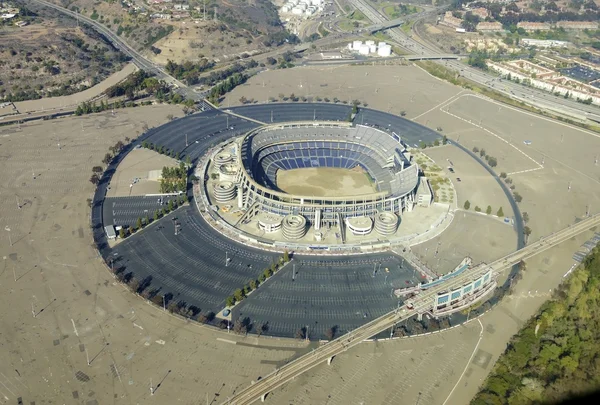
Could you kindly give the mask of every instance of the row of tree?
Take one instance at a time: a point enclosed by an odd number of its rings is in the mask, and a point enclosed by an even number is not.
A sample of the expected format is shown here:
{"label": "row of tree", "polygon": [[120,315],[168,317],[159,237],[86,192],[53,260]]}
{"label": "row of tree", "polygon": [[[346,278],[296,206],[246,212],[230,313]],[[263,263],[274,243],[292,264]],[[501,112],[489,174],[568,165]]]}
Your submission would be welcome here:
{"label": "row of tree", "polygon": [[[122,141],[117,141],[115,145],[109,147],[109,153],[106,153],[102,161],[105,165],[109,165],[113,158],[117,155],[124,149],[125,145]],[[104,170],[101,166],[94,166],[92,169],[92,174],[90,178],[90,182],[95,186],[99,184],[102,174]],[[129,142],[131,138],[126,137],[125,142]]]}
{"label": "row of tree", "polygon": [[485,160],[489,166],[493,168],[497,166],[497,160],[496,158],[491,156],[486,153],[485,149],[480,149],[474,146],[473,151],[475,153],[479,153],[480,157],[484,159],[486,159]]}
{"label": "row of tree", "polygon": [[[512,179],[508,176],[506,172],[501,172],[499,176],[508,186],[512,193],[514,199],[517,203],[521,203],[523,199],[519,192],[515,190],[515,186]],[[473,147],[473,153],[479,153],[480,157],[484,158],[489,166],[493,168],[497,166],[497,162],[496,158],[487,155],[485,149],[480,149],[477,147]],[[531,228],[526,225],[523,230],[526,243],[532,231]],[[524,212],[522,215],[524,223],[527,224],[529,221],[529,216],[527,212]],[[471,204],[467,200],[465,203],[465,209],[469,209],[467,207],[467,203]],[[504,215],[497,214],[497,216],[501,217]],[[480,207],[475,207],[476,211]]]}
{"label": "row of tree", "polygon": [[[503,207],[500,207],[496,213],[496,216],[502,218],[504,217]],[[463,206],[465,210],[469,210],[471,206],[470,200],[466,200]],[[488,205],[485,212],[487,215],[491,215],[493,210],[492,211],[492,207],[489,205]],[[482,212],[482,210],[479,206],[475,206],[474,211],[477,212]]]}
{"label": "row of tree", "polygon": [[245,299],[252,291],[257,289],[260,285],[279,271],[284,265],[290,261],[290,257],[288,251],[286,250],[278,262],[273,262],[270,267],[266,268],[260,276],[256,279],[251,280],[241,288],[236,289],[232,295],[226,298],[226,306],[231,307]]}
{"label": "row of tree", "polygon": [[218,104],[220,97],[229,92],[239,85],[244,83],[248,78],[246,74],[242,73],[235,73],[227,79],[216,85],[212,87],[208,97],[207,97],[210,102],[214,104]]}
{"label": "row of tree", "polygon": [[103,100],[98,105],[95,101],[89,102],[84,102],[77,107],[75,111],[75,115],[78,116],[95,113],[102,112],[108,110],[112,110],[116,109],[125,108],[136,107],[140,105],[144,106],[146,105],[150,105],[153,103],[150,101],[143,101],[139,104],[131,101],[127,102],[124,100],[109,103]]}

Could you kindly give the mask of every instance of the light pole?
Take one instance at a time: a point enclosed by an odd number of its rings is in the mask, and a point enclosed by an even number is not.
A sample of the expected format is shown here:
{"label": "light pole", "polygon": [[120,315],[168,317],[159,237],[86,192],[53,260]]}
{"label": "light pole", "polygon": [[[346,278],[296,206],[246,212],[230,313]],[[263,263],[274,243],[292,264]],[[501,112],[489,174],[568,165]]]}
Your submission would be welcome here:
{"label": "light pole", "polygon": [[226,264],[225,264],[227,268],[229,259],[228,257],[228,253],[226,250],[225,254],[226,252]]}
{"label": "light pole", "polygon": [[12,247],[13,243],[12,245],[12,240],[10,232],[12,230],[8,227],[10,226],[5,226],[5,229],[8,233],[10,246]]}
{"label": "light pole", "polygon": [[166,311],[166,306],[165,297],[164,293],[162,297],[163,307],[163,311],[167,312]]}

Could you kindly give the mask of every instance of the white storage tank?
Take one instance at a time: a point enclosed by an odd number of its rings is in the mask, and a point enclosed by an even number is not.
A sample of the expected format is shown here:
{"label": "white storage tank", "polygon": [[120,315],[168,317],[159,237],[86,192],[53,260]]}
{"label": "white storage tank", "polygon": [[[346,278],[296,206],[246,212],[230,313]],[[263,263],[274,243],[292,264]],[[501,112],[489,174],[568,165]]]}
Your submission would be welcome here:
{"label": "white storage tank", "polygon": [[364,44],[359,47],[359,53],[362,55],[368,55],[370,49],[368,45]]}
{"label": "white storage tank", "polygon": [[290,11],[290,7],[286,4],[287,5],[282,6],[281,11],[284,13],[288,13]]}
{"label": "white storage tank", "polygon": [[308,7],[305,13],[306,15],[310,16],[314,13],[316,9],[314,7],[310,6],[311,7]]}
{"label": "white storage tank", "polygon": [[352,50],[353,48],[353,43],[348,43],[347,48],[347,49]]}
{"label": "white storage tank", "polygon": [[380,41],[378,44],[379,47],[386,45],[387,45],[386,42]]}
{"label": "white storage tank", "polygon": [[362,46],[362,41],[353,41],[353,44],[352,49],[357,51],[360,50],[361,44]]}
{"label": "white storage tank", "polygon": [[371,40],[367,40],[366,42],[365,40],[365,44],[370,46],[375,44],[375,41]]}
{"label": "white storage tank", "polygon": [[303,14],[304,10],[300,7],[296,6],[291,10],[292,14],[299,15]]}
{"label": "white storage tank", "polygon": [[377,45],[373,44],[371,45],[369,45],[369,53],[373,53],[373,54],[377,52]]}
{"label": "white storage tank", "polygon": [[388,44],[379,47],[377,52],[378,56],[385,57],[391,56],[391,45],[386,45]]}
{"label": "white storage tank", "polygon": [[311,4],[315,6],[319,6],[323,4],[323,1],[321,0],[311,0]]}
{"label": "white storage tank", "polygon": [[300,0],[289,0],[289,3],[293,4],[294,6],[298,5],[299,1]]}

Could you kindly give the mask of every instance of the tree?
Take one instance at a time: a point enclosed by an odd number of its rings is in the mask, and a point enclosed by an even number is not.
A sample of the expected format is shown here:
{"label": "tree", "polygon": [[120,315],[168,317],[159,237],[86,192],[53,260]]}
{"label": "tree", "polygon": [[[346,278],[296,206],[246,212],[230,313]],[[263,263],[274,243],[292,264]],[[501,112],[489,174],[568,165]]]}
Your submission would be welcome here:
{"label": "tree", "polygon": [[494,157],[489,156],[487,160],[490,167],[496,167],[497,165],[497,159]]}
{"label": "tree", "polygon": [[473,209],[477,212],[481,212],[481,208],[479,206],[475,206],[475,209]]}
{"label": "tree", "polygon": [[238,318],[234,323],[233,330],[235,333],[242,334],[246,334],[247,332],[247,326],[245,322]]}
{"label": "tree", "polygon": [[102,163],[103,163],[108,165],[112,160],[112,155],[110,153],[106,153],[102,161]]}
{"label": "tree", "polygon": [[244,293],[242,289],[239,288],[235,290],[233,295],[237,303],[243,300],[244,298]]}
{"label": "tree", "polygon": [[442,139],[442,144],[445,145],[447,144],[448,140],[446,135],[444,135]]}
{"label": "tree", "polygon": [[516,202],[519,203],[522,201],[522,197],[519,193],[515,191],[514,193],[513,191],[513,196]]}
{"label": "tree", "polygon": [[95,173],[102,173],[103,169],[101,166],[95,166],[92,168],[92,172]]}
{"label": "tree", "polygon": [[289,254],[287,249],[286,249],[283,254],[283,259],[284,263],[286,263],[290,261],[290,259]]}
{"label": "tree", "polygon": [[154,221],[157,221],[159,218],[159,211],[157,210],[155,210],[153,218]]}
{"label": "tree", "polygon": [[469,210],[471,205],[471,204],[467,199],[464,204],[464,208],[465,210]]}
{"label": "tree", "polygon": [[236,301],[234,297],[232,296],[228,296],[226,299],[226,306],[229,307],[233,306],[234,305]]}
{"label": "tree", "polygon": [[144,225],[146,226],[150,224],[150,218],[148,214],[147,213],[145,217],[145,221]]}
{"label": "tree", "polygon": [[100,179],[98,175],[99,174],[93,173],[89,180],[93,185],[97,186],[99,184],[100,180]]}
{"label": "tree", "polygon": [[258,286],[258,281],[256,280],[251,280],[249,283],[249,285],[251,289],[251,290],[255,290]]}
{"label": "tree", "polygon": [[479,153],[482,158],[486,155],[485,149],[482,148]]}
{"label": "tree", "polygon": [[136,224],[136,228],[137,230],[141,230],[142,228],[142,218],[140,217],[138,217]]}
{"label": "tree", "polygon": [[499,210],[498,210],[496,215],[501,218],[504,217],[504,213],[502,207],[500,207]]}
{"label": "tree", "polygon": [[486,214],[489,215],[490,215],[492,211],[492,207],[489,205],[488,205],[486,210]]}
{"label": "tree", "polygon": [[524,235],[525,235],[527,241],[528,238],[532,232],[531,228],[527,226],[525,226],[523,230]]}
{"label": "tree", "polygon": [[505,172],[501,172],[499,176],[504,179],[507,177],[507,173]]}
{"label": "tree", "polygon": [[167,206],[169,211],[172,211],[174,207],[173,204],[173,200],[169,200]]}
{"label": "tree", "polygon": [[186,161],[185,161],[187,166],[189,167],[192,164],[191,159],[189,155],[186,156]]}
{"label": "tree", "polygon": [[529,219],[529,214],[527,212],[523,212],[522,215],[522,216],[524,223],[528,223],[530,218]]}
{"label": "tree", "polygon": [[434,146],[439,146],[440,144],[440,142],[437,138],[434,142]]}
{"label": "tree", "polygon": [[325,334],[328,340],[330,341],[334,339],[337,329],[337,327],[336,326],[332,326],[326,330]]}
{"label": "tree", "polygon": [[119,236],[121,239],[125,239],[126,235],[125,228],[122,227],[119,232]]}
{"label": "tree", "polygon": [[301,340],[305,339],[305,332],[306,328],[305,327],[301,327],[303,328],[300,328],[296,331],[295,338]]}
{"label": "tree", "polygon": [[257,324],[257,328],[256,331],[257,337],[259,337],[265,332],[267,328],[267,324],[264,322],[260,322]]}

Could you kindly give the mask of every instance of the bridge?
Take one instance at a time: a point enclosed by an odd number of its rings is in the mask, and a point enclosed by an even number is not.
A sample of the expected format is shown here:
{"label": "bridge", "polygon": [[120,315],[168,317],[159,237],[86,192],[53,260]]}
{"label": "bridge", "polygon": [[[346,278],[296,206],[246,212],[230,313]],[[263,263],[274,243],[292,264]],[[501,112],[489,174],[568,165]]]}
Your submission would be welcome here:
{"label": "bridge", "polygon": [[424,54],[420,55],[408,55],[402,56],[403,59],[411,61],[420,60],[456,60],[461,59],[464,55],[448,54]]}
{"label": "bridge", "polygon": [[[545,251],[586,231],[595,226],[600,225],[600,213],[586,218],[575,224],[541,239],[519,250],[489,264],[483,264],[465,270],[444,282],[430,288],[413,299],[412,303],[398,308],[316,349],[277,369],[226,400],[223,404],[243,405],[252,403],[260,399],[264,401],[268,393],[290,381],[299,375],[325,362],[329,365],[335,356],[392,327],[401,321],[430,312],[434,312],[439,303],[438,297],[442,294],[459,289],[476,279],[484,274],[492,274],[496,277],[502,272],[523,260]],[[485,297],[484,293],[478,300]]]}
{"label": "bridge", "polygon": [[360,29],[367,32],[371,34],[379,31],[388,29],[400,26],[411,19],[416,18],[419,16],[426,14],[424,13],[420,13],[418,14],[414,14],[410,16],[411,18],[404,17],[386,21],[386,22],[374,24]]}

